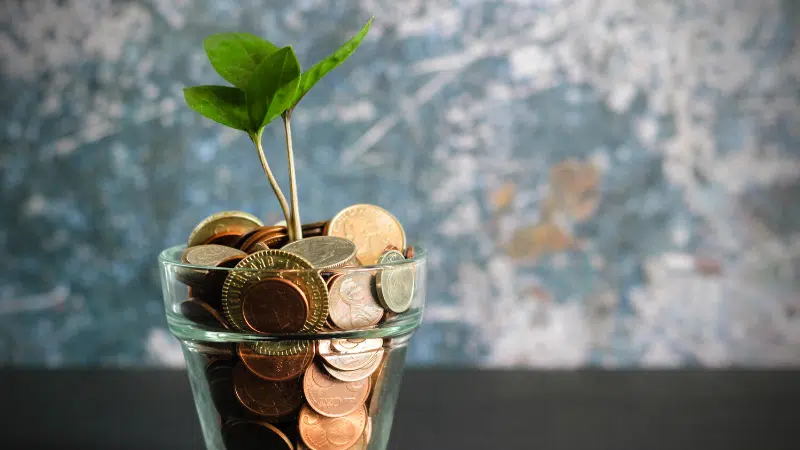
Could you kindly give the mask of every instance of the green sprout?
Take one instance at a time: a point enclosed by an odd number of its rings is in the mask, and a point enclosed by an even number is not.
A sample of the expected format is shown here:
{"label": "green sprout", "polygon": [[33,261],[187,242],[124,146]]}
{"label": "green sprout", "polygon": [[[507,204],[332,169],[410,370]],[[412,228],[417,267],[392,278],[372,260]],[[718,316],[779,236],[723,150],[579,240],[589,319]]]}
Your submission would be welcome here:
{"label": "green sprout", "polygon": [[[221,33],[208,36],[204,41],[204,48],[215,71],[233,86],[206,85],[184,88],[184,96],[189,107],[204,116],[226,126],[246,132],[255,146],[263,169],[277,198],[285,218],[290,241],[302,239],[291,131],[291,116],[298,103],[312,87],[328,73],[347,59],[363,41],[372,23],[372,18],[359,32],[334,52],[304,72],[291,46],[281,48],[257,36],[247,33]],[[280,116],[284,124],[290,184],[290,207],[273,174],[262,147],[262,136],[265,126]]]}

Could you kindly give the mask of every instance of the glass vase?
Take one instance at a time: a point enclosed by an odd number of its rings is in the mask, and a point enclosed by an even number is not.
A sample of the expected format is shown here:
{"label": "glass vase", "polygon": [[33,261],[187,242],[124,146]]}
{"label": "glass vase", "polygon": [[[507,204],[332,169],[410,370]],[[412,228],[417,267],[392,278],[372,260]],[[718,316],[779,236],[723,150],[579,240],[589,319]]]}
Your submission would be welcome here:
{"label": "glass vase", "polygon": [[[350,265],[336,268],[300,270],[191,265],[182,262],[184,245],[163,250],[159,261],[168,327],[182,345],[196,408],[208,450],[274,449],[347,450],[382,450],[387,448],[409,339],[421,321],[425,298],[426,253],[418,247],[412,258],[371,266]],[[306,319],[298,332],[262,332],[291,326],[296,314],[287,314],[287,308],[300,309]],[[306,301],[291,303],[291,294],[301,288]]]}

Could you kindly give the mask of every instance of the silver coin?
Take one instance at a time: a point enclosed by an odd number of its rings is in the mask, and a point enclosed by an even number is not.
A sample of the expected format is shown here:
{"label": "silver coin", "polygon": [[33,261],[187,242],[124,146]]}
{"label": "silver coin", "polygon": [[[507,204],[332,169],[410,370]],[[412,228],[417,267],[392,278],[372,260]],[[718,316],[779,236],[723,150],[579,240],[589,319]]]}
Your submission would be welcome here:
{"label": "silver coin", "polygon": [[[415,276],[412,266],[407,264],[383,267],[376,276],[376,288],[378,295],[378,299],[384,308],[396,313],[401,313],[407,311],[411,306],[414,294]],[[378,265],[406,260],[402,253],[396,250],[390,250],[379,256]]]}
{"label": "silver coin", "polygon": [[302,239],[285,245],[282,250],[291,252],[301,256],[312,263],[313,267],[319,269],[325,269],[343,266],[356,256],[356,245],[351,241],[344,238],[332,236],[316,236]]}

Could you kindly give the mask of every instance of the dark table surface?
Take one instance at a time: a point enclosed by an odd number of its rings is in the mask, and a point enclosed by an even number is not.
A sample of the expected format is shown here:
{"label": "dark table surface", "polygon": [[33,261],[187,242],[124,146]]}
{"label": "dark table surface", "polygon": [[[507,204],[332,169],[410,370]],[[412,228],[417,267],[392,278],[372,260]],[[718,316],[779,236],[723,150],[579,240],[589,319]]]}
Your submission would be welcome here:
{"label": "dark table surface", "polygon": [[[410,370],[405,375],[390,448],[399,450],[450,449],[458,450],[551,449],[580,450],[597,449],[673,450],[698,449],[800,449],[800,372],[561,372]],[[71,370],[67,371],[0,370],[0,449],[202,449],[202,442],[186,374],[180,371]]]}

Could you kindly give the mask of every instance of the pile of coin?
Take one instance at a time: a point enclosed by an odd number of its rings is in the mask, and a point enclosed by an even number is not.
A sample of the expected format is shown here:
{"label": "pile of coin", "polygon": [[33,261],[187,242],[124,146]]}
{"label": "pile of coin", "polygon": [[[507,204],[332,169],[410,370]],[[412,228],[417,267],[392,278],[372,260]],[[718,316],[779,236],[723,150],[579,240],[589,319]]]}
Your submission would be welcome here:
{"label": "pile of coin", "polygon": [[403,227],[388,211],[373,205],[353,205],[336,214],[330,221],[302,225],[303,238],[290,243],[286,227],[281,224],[266,226],[257,218],[244,212],[228,211],[207,217],[192,232],[176,278],[188,286],[188,299],[180,305],[182,316],[201,327],[265,335],[264,339],[230,344],[215,342],[205,343],[215,354],[205,368],[211,397],[219,414],[225,448],[340,450],[365,449],[371,436],[371,418],[377,413],[388,358],[383,339],[350,339],[310,340],[302,336],[323,331],[368,329],[410,310],[414,296],[414,270],[407,264],[391,264],[414,256],[413,247],[407,247]]}

